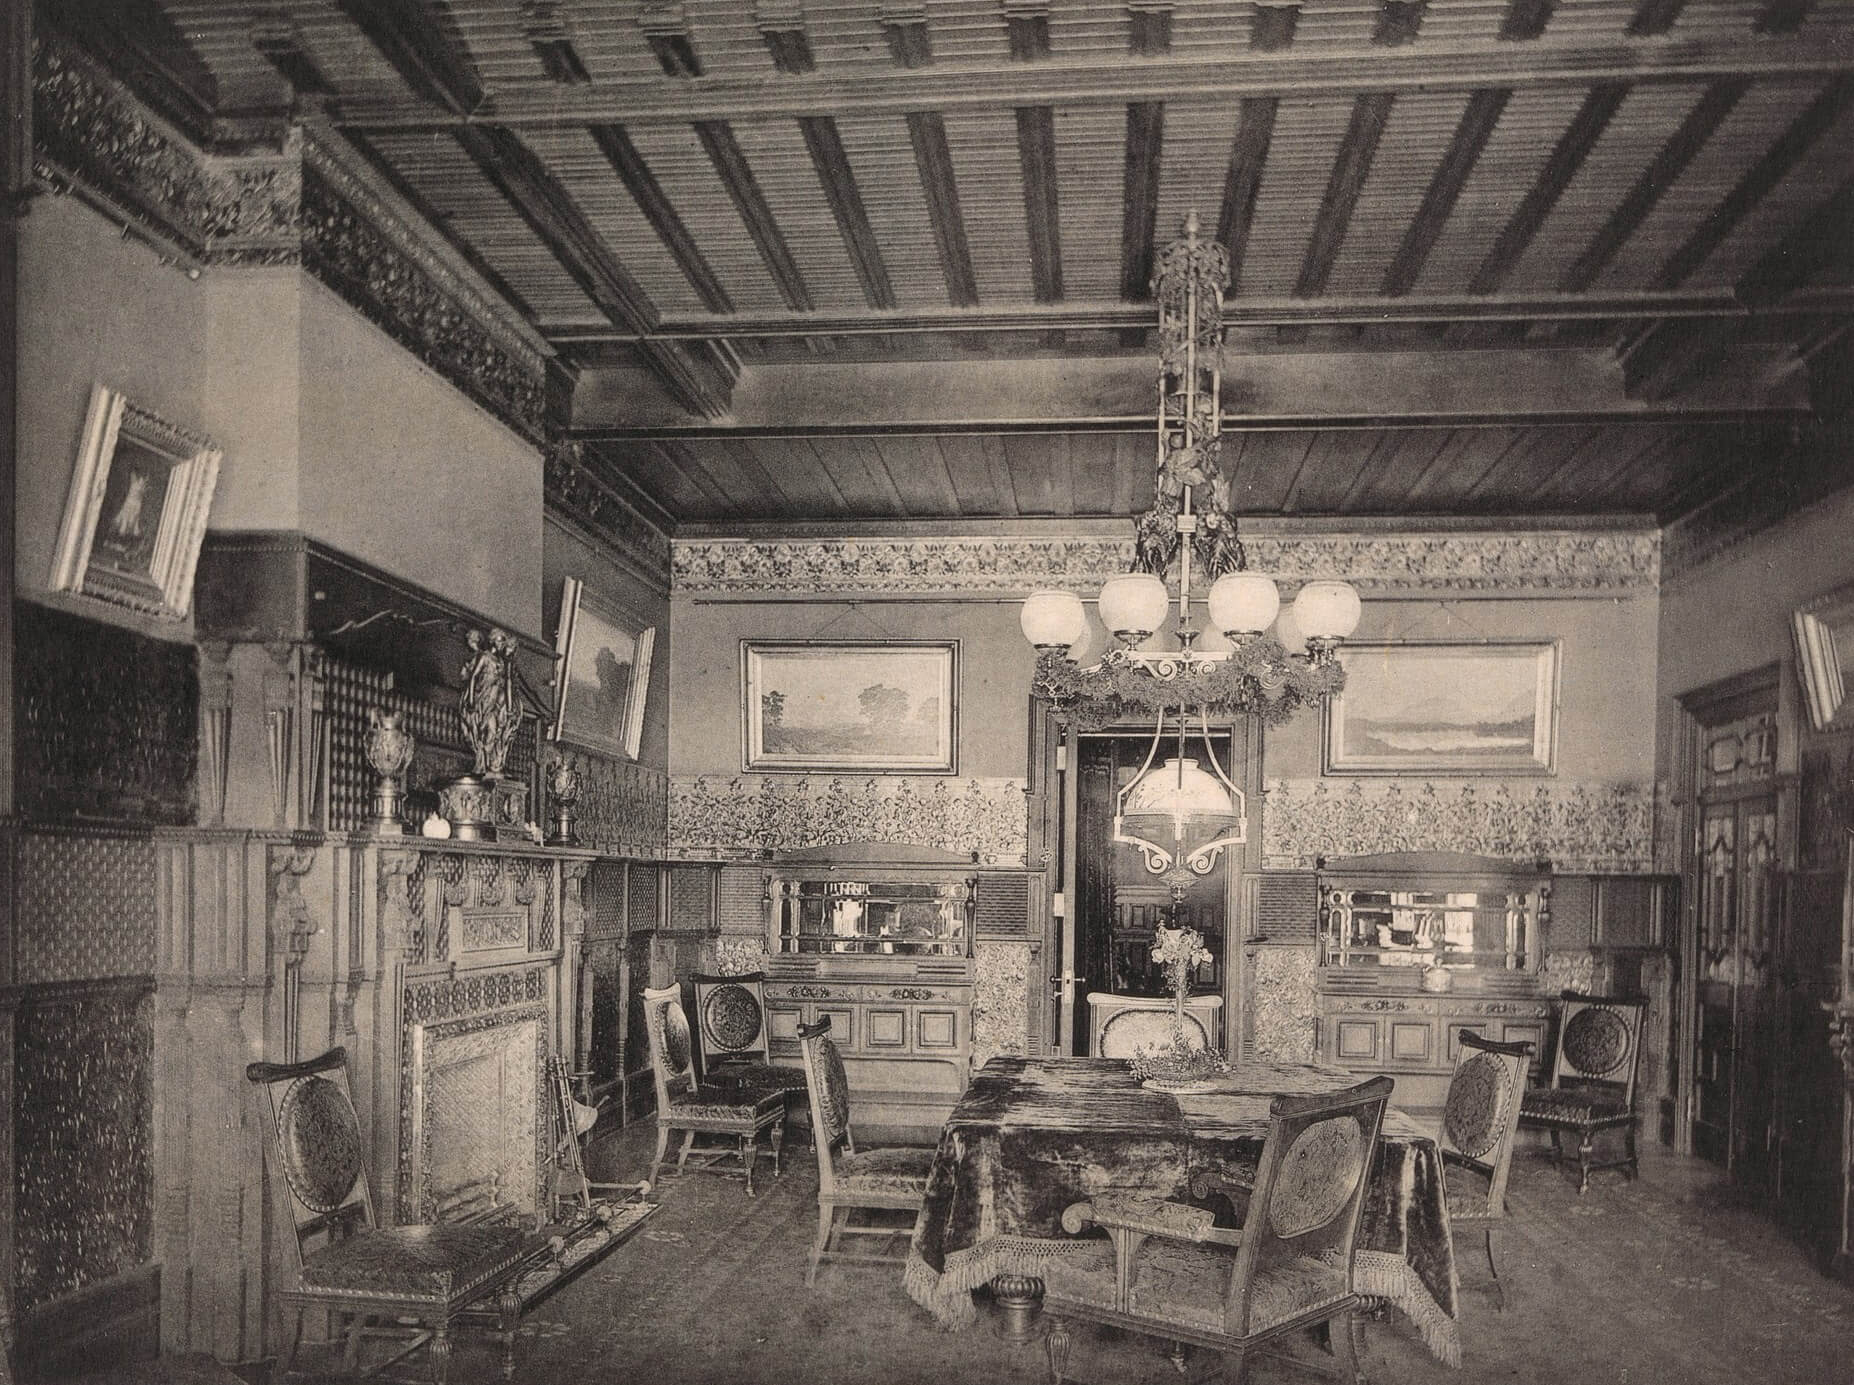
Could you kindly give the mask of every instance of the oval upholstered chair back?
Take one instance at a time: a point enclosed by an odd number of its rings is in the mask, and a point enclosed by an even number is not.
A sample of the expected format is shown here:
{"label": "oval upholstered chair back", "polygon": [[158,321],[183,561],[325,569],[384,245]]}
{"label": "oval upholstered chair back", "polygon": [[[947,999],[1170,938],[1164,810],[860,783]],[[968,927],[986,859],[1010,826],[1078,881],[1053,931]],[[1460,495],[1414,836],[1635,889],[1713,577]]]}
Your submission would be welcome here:
{"label": "oval upholstered chair back", "polygon": [[645,988],[642,992],[646,1015],[649,1047],[660,1110],[667,1110],[671,1102],[692,1095],[696,1086],[693,1064],[693,1044],[689,1025],[681,1004],[679,987],[670,986],[662,988]]}
{"label": "oval upholstered chair back", "polygon": [[767,1060],[769,1049],[763,997],[764,973],[732,975],[693,975],[697,1032],[701,1048],[702,1066],[705,1075],[719,1062],[746,1059]]}
{"label": "oval upholstered chair back", "polygon": [[1645,1007],[1640,1003],[1566,993],[1553,1084],[1562,1086],[1566,1081],[1619,1087],[1624,1100],[1632,1099],[1642,1014]]}
{"label": "oval upholstered chair back", "polygon": [[360,1126],[348,1090],[345,1049],[338,1047],[307,1063],[293,1065],[249,1064],[246,1077],[261,1089],[290,1210],[299,1260],[326,1244],[338,1244],[374,1221],[365,1171],[365,1153]]}
{"label": "oval upholstered chair back", "polygon": [[841,1145],[846,1153],[854,1153],[854,1138],[850,1122],[849,1086],[844,1062],[834,1041],[829,1037],[830,1017],[826,1015],[815,1024],[800,1027],[801,1048],[812,1115],[814,1140],[818,1153],[821,1181],[832,1181],[835,1149]]}

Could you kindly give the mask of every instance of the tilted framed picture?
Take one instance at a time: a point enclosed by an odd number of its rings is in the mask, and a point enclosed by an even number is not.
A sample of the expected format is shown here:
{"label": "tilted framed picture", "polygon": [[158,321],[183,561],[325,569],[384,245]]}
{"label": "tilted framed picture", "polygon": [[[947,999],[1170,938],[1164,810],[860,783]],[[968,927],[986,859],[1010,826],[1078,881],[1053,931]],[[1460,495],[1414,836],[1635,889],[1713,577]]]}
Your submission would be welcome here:
{"label": "tilted framed picture", "polygon": [[743,765],[749,771],[819,771],[955,773],[957,761],[958,641],[777,642],[742,641]]}
{"label": "tilted framed picture", "polygon": [[1325,771],[1330,774],[1548,774],[1554,772],[1560,648],[1556,641],[1491,640],[1471,642],[1348,643],[1338,651],[1347,676],[1343,692],[1328,699],[1325,729]]}
{"label": "tilted framed picture", "polygon": [[92,390],[49,580],[51,590],[75,592],[168,619],[183,619],[190,611],[195,570],[223,452],[207,440],[161,419],[102,384]]}
{"label": "tilted framed picture", "polygon": [[656,629],[586,589],[580,578],[564,578],[556,644],[556,709],[551,736],[555,740],[614,757],[638,758]]}

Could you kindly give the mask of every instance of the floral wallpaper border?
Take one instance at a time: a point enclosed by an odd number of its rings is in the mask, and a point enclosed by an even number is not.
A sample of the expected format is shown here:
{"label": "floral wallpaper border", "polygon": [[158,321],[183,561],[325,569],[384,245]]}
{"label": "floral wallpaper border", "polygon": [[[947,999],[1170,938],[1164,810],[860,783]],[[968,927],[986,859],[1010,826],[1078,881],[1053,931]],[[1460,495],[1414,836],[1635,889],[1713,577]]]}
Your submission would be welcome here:
{"label": "floral wallpaper border", "polygon": [[841,776],[819,775],[670,776],[668,845],[674,856],[748,858],[768,852],[865,841],[920,845],[970,855],[983,865],[1024,865],[1027,851],[1026,785],[1024,779],[933,776]]}
{"label": "floral wallpaper border", "polygon": [[[890,537],[794,539],[713,538],[678,540],[672,544],[672,591],[822,592],[1021,592],[1041,586],[1088,586],[1126,568],[1132,557],[1132,534],[1127,535]],[[1417,591],[1603,593],[1655,589],[1660,575],[1660,536],[1655,530],[1553,530],[1507,533],[1465,531],[1426,533],[1270,533],[1265,521],[1245,526],[1244,544],[1250,566],[1291,581],[1341,575],[1369,595]]]}
{"label": "floral wallpaper border", "polygon": [[1656,868],[1657,791],[1652,784],[1480,777],[1469,781],[1402,778],[1342,781],[1313,779],[1269,779],[1265,784],[1263,815],[1264,864],[1271,869],[1311,868],[1316,858],[1408,850],[1449,850],[1521,859],[1548,858],[1559,873],[1648,873]]}

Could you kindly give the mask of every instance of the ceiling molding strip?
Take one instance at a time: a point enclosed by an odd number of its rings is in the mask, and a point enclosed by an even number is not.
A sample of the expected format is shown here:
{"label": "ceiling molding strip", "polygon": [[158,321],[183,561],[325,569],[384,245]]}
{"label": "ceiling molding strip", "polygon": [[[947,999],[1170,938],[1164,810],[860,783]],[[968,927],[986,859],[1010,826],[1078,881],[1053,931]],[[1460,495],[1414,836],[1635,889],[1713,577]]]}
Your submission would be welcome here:
{"label": "ceiling molding strip", "polygon": [[[678,538],[671,543],[671,585],[676,594],[822,595],[827,594],[953,594],[1012,598],[1049,585],[1085,588],[1126,569],[1133,556],[1133,536],[1110,537],[1079,531],[1071,535],[799,538]],[[1511,598],[1517,593],[1575,596],[1653,590],[1659,581],[1660,536],[1655,529],[1566,529],[1508,533],[1457,529],[1439,533],[1282,532],[1257,521],[1245,523],[1242,538],[1251,566],[1292,584],[1330,575],[1350,581],[1369,597],[1434,592]]]}

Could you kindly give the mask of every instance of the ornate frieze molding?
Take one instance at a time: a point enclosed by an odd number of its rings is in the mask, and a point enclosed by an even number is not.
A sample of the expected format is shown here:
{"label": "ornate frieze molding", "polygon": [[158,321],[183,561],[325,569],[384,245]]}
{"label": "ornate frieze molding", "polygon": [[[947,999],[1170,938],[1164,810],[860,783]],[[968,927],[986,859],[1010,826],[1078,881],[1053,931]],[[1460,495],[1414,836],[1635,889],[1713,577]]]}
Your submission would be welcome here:
{"label": "ornate frieze molding", "polygon": [[546,448],[544,474],[546,503],[608,545],[631,558],[640,572],[660,587],[666,582],[671,563],[671,544],[667,535],[597,476],[587,465],[582,443],[562,439]]}
{"label": "ornate frieze molding", "polygon": [[1263,808],[1264,862],[1269,869],[1310,869],[1318,857],[1415,850],[1448,850],[1521,859],[1548,858],[1556,871],[1568,873],[1648,873],[1655,869],[1656,796],[1652,785],[1520,778],[1478,778],[1470,781],[1275,779],[1266,783]]}
{"label": "ornate frieze molding", "polygon": [[[671,579],[674,592],[958,592],[1012,594],[1047,586],[1086,589],[1127,568],[1133,557],[1132,537],[1084,536],[973,536],[774,539],[712,538],[677,540],[672,543]],[[1369,596],[1414,593],[1582,595],[1655,589],[1659,579],[1659,534],[1649,530],[1544,530],[1527,532],[1341,533],[1284,533],[1245,523],[1243,539],[1250,567],[1291,583],[1318,577],[1344,577]]]}
{"label": "ornate frieze molding", "polygon": [[279,150],[255,154],[207,155],[144,107],[127,89],[63,42],[48,38],[37,47],[34,64],[35,176],[51,186],[100,194],[111,207],[194,259],[211,264],[292,264],[300,257],[298,223],[302,193],[300,139],[292,133]]}
{"label": "ornate frieze molding", "polygon": [[932,776],[857,777],[821,775],[717,776],[672,776],[669,783],[669,838],[671,854],[698,857],[750,858],[766,852],[865,841],[917,844],[977,856],[982,865],[1023,865],[1027,849],[1024,779]]}
{"label": "ornate frieze molding", "polygon": [[362,182],[313,140],[303,154],[301,246],[304,266],[343,299],[436,372],[516,432],[536,442],[543,437],[545,358],[541,349],[507,326],[488,300],[454,272]]}

